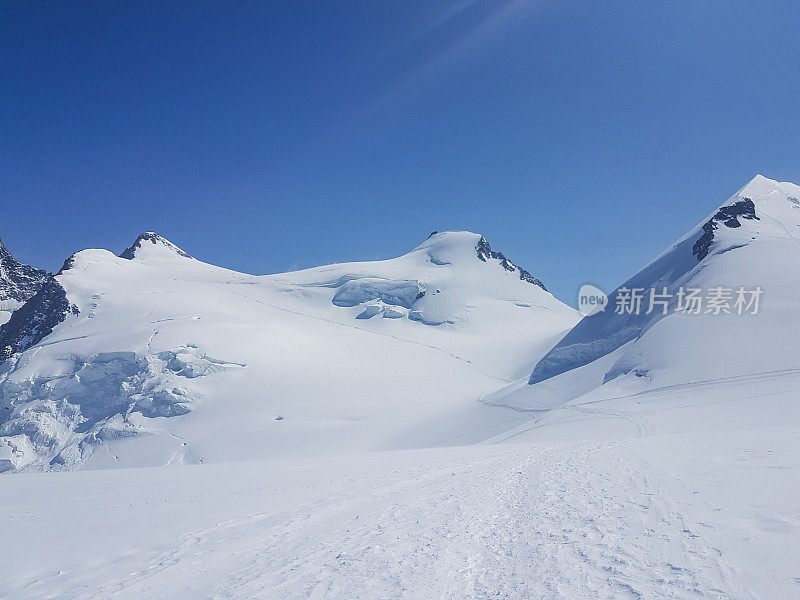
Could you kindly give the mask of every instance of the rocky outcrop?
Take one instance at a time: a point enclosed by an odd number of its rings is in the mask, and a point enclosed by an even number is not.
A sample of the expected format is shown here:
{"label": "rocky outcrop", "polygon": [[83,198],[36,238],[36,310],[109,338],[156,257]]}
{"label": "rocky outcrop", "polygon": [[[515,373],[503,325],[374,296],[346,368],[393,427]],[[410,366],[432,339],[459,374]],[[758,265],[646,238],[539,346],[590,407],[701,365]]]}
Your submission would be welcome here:
{"label": "rocky outcrop", "polygon": [[714,240],[715,235],[714,233],[720,223],[729,228],[737,228],[741,226],[740,219],[760,220],[755,213],[755,206],[753,202],[750,198],[742,198],[742,199],[730,205],[722,207],[713,217],[702,226],[703,233],[693,246],[692,251],[699,261],[706,257]]}
{"label": "rocky outcrop", "polygon": [[543,283],[524,269],[515,265],[504,256],[502,252],[497,252],[492,250],[487,240],[482,236],[476,246],[477,257],[482,261],[487,262],[488,259],[495,259],[499,261],[501,266],[506,270],[510,272],[518,272],[521,280],[537,286],[546,291],[547,290]]}
{"label": "rocky outcrop", "polygon": [[119,257],[131,260],[135,258],[137,249],[141,248],[146,243],[150,243],[154,245],[162,245],[171,250],[179,256],[186,258],[191,258],[190,255],[166,239],[154,232],[145,232],[137,237],[133,244],[122,252]]}
{"label": "rocky outcrop", "polygon": [[38,292],[47,278],[47,272],[21,263],[10,253],[0,239],[0,301],[14,301],[22,303],[26,301]]}
{"label": "rocky outcrop", "polygon": [[36,294],[12,314],[10,320],[0,327],[0,364],[16,353],[23,351],[39,342],[53,331],[56,325],[65,320],[68,314],[78,314],[78,308],[69,303],[64,289],[55,278],[49,277]]}

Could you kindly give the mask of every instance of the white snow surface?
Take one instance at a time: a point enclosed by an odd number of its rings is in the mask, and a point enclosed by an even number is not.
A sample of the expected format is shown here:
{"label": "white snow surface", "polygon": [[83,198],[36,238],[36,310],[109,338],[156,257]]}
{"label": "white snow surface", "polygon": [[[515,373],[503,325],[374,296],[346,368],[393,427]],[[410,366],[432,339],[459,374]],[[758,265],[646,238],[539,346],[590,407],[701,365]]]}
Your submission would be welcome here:
{"label": "white snow surface", "polygon": [[0,477],[1,597],[21,600],[49,598],[92,599],[363,599],[604,598],[793,600],[800,589],[800,522],[799,373],[783,373],[746,380],[708,382],[704,385],[562,407],[482,445],[371,453],[343,457],[263,460],[182,466],[15,474]]}
{"label": "white snow surface", "polygon": [[476,402],[480,395],[521,376],[580,316],[538,286],[521,280],[494,260],[480,261],[475,248],[481,237],[464,231],[436,234],[408,254],[393,260],[332,265],[298,272],[257,277],[198,262],[156,234],[143,234],[128,260],[104,250],[81,250],[57,278],[79,315],[71,315],[38,344],[7,362],[0,386],[0,469],[26,470],[124,467],[338,454],[369,450],[423,447],[445,443],[459,435],[468,440],[476,422],[505,426],[510,417]]}
{"label": "white snow surface", "polygon": [[12,313],[21,306],[22,306],[23,302],[17,300],[9,299],[4,300],[0,300],[0,325],[6,323],[10,318]]}
{"label": "white snow surface", "polygon": [[[758,176],[721,206],[726,207],[747,198],[754,203],[756,219],[739,218],[739,227],[728,227],[718,222],[708,255],[699,261],[692,251],[693,246],[703,233],[702,226],[716,211],[620,287],[665,290],[672,295],[666,317],[658,306],[649,314],[646,300],[639,315],[620,315],[615,313],[617,290],[610,294],[609,310],[584,319],[534,368],[532,382],[538,382],[590,363],[623,347],[616,360],[605,369],[597,382],[622,377],[639,380],[630,384],[638,390],[672,384],[798,367],[797,344],[800,328],[798,292],[800,285],[800,214],[800,185],[781,183]],[[741,287],[747,290],[762,289],[758,314],[736,314],[731,301],[731,314],[709,314],[705,303],[700,314],[683,314],[674,310],[679,289],[699,288],[704,296],[710,290],[721,288],[735,291]]]}
{"label": "white snow surface", "polygon": [[[694,230],[630,281],[665,281],[664,285],[760,285],[764,290],[759,316],[672,316],[640,322],[643,331],[597,357],[529,386],[530,369],[561,337],[556,314],[570,324],[577,318],[549,295],[492,262],[474,264],[468,250],[479,237],[461,233],[432,238],[406,256],[391,261],[338,265],[267,277],[249,277],[169,254],[125,261],[100,250],[83,254],[59,279],[82,311],[17,359],[8,376],[18,384],[62,373],[95,391],[125,374],[135,409],[121,416],[85,457],[55,465],[61,472],[25,472],[0,475],[0,597],[19,599],[438,599],[639,599],[792,600],[800,596],[800,370],[797,358],[796,275],[800,188],[758,177],[738,194],[752,198],[759,218],[734,229],[719,228],[709,255],[699,262],[690,249],[701,231]],[[574,329],[584,341],[602,339],[603,327],[585,329],[586,318]],[[409,282],[427,292],[408,309]],[[336,307],[332,298],[347,284],[346,305]],[[74,384],[60,383],[56,396],[72,397]]]}

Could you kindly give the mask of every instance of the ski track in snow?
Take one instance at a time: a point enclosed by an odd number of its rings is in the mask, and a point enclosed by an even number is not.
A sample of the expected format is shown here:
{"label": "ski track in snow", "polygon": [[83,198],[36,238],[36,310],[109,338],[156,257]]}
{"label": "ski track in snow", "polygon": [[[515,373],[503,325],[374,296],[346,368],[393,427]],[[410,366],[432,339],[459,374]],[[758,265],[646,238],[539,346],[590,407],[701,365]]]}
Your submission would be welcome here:
{"label": "ski track in snow", "polygon": [[691,390],[699,390],[716,387],[725,384],[738,384],[762,381],[769,381],[780,378],[800,376],[800,368],[790,368],[773,371],[766,371],[742,375],[675,384],[653,388],[637,393],[596,400],[581,401],[579,405],[584,406],[592,404],[657,395],[661,396],[669,392],[683,392]]}
{"label": "ski track in snow", "polygon": [[[604,446],[559,445],[461,461],[448,467],[418,467],[415,479],[384,477],[363,495],[337,494],[283,513],[253,514],[186,535],[174,550],[155,559],[147,568],[80,598],[166,598],[170,597],[295,599],[304,598],[362,599],[427,598],[456,599],[468,598],[739,599],[754,597],[738,587],[736,574],[723,564],[721,550],[708,541],[708,525],[691,522],[668,498],[657,481],[634,468],[615,453],[613,444]],[[485,482],[485,486],[463,484],[465,480]]]}
{"label": "ski track in snow", "polygon": [[[785,378],[800,377],[800,369],[793,368],[762,372],[658,387],[636,393],[593,400],[586,400],[576,403],[567,402],[556,408],[577,416],[561,417],[542,424],[534,419],[532,425],[510,431],[493,439],[491,444],[499,444],[541,428],[558,423],[578,422],[592,416],[619,418],[632,424],[636,430],[635,437],[641,437],[647,434],[650,428],[644,416],[655,413],[718,404],[746,399],[750,400],[788,393],[792,390],[783,390],[768,392],[761,394],[749,394],[743,397],[735,397],[677,405],[672,404],[663,408],[641,407],[631,410],[609,407],[614,402],[654,396],[667,397],[671,394],[681,394],[692,391],[699,391],[757,383],[778,381]],[[498,406],[532,414],[547,413],[551,410],[527,409],[510,404],[497,404],[483,400],[484,396],[494,393],[490,391],[482,396],[480,401],[491,406]]]}

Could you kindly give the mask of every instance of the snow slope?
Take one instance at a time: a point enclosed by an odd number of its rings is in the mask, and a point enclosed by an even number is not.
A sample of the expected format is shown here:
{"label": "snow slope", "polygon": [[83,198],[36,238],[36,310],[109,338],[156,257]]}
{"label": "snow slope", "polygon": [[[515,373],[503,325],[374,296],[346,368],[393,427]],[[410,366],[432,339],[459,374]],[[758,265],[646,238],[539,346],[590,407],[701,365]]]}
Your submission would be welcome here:
{"label": "snow slope", "polygon": [[478,424],[503,429],[520,417],[496,412],[476,401],[481,394],[520,376],[578,319],[577,313],[552,297],[537,280],[491,249],[481,236],[466,232],[436,233],[406,256],[386,261],[334,265],[279,275],[251,276],[202,263],[155,234],[144,234],[118,257],[105,250],[83,250],[69,258],[53,282],[14,316],[0,332],[1,345],[11,349],[0,378],[0,465],[7,469],[62,469],[211,462],[434,445],[458,438],[467,442]]}
{"label": "snow slope", "polygon": [[[800,186],[756,177],[669,249],[610,294],[609,309],[584,319],[537,364],[530,378],[531,388],[520,388],[515,397],[552,395],[552,390],[570,388],[567,397],[615,379],[613,386],[629,386],[632,392],[683,383],[798,368],[797,340],[800,335],[799,312],[800,271],[795,267],[800,261]],[[719,288],[734,290],[729,314],[716,314],[706,302],[699,315],[677,312],[678,289],[700,289],[704,293]],[[647,292],[640,314],[617,314],[615,309],[620,288],[653,288],[671,295],[666,316],[658,304],[650,314]],[[761,290],[758,314],[739,314],[734,308],[737,289]]]}
{"label": "snow slope", "polygon": [[278,600],[324,598],[332,600],[534,598],[793,600],[800,590],[800,475],[798,373],[671,390],[554,410],[484,445],[362,454],[357,456],[190,465],[180,468],[144,468],[18,474],[0,477],[1,596],[21,600],[45,598],[187,600],[251,599]]}
{"label": "snow slope", "polygon": [[[69,381],[99,389],[122,374],[135,407],[125,418],[137,429],[135,437],[86,443],[93,451],[80,471],[11,473],[0,478],[0,598],[81,600],[358,599],[636,599],[793,600],[800,595],[800,366],[795,362],[797,265],[796,186],[757,178],[630,281],[629,286],[760,286],[764,289],[759,315],[598,316],[582,320],[539,365],[529,386],[530,365],[547,352],[546,326],[561,311],[535,282],[499,257],[480,251],[480,236],[446,234],[393,261],[339,265],[262,278],[233,273],[183,257],[157,238],[144,239],[129,262],[99,251],[79,255],[57,279],[80,314],[68,314],[52,334],[15,358],[8,377],[18,386],[31,379],[70,399]],[[187,449],[170,462],[180,468],[135,466],[160,463],[184,441]],[[729,206],[742,207],[734,227]],[[246,445],[252,434],[261,434],[258,447]],[[154,416],[169,407],[184,414]],[[48,379],[63,364],[65,377]]]}

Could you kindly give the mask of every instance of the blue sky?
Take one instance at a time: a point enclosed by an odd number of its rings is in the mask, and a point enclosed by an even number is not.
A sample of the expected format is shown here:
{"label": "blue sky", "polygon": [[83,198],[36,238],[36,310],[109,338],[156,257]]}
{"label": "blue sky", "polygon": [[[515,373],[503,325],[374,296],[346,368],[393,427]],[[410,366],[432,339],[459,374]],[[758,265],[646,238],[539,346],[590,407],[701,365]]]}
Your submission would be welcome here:
{"label": "blue sky", "polygon": [[387,258],[409,251],[433,230],[466,229],[483,233],[495,247],[542,279],[557,296],[572,304],[579,285],[588,280],[611,289],[670,244],[759,171],[770,178],[800,182],[800,8],[788,2],[414,2],[396,2],[0,3],[0,197],[3,207],[0,236],[20,259],[55,271],[72,251],[91,246],[121,251],[140,231],[156,230],[201,260],[252,273],[269,273],[341,261]]}

